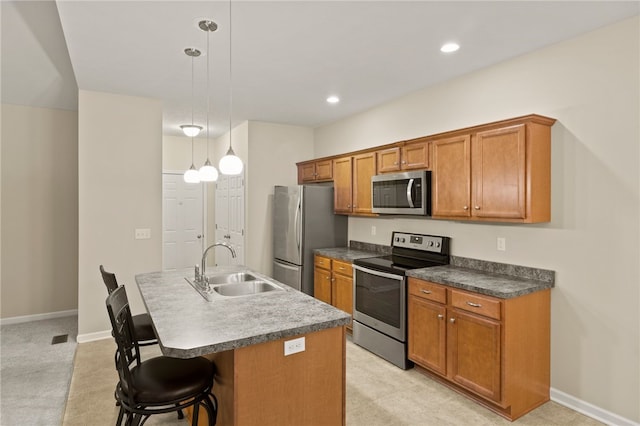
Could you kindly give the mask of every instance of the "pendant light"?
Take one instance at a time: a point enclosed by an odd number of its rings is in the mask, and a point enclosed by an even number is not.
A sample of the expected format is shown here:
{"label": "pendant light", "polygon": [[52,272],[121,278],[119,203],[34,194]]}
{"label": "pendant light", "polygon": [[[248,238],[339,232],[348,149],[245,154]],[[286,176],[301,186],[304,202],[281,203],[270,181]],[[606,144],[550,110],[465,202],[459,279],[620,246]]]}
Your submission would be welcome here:
{"label": "pendant light", "polygon": [[232,82],[232,38],[231,30],[232,26],[231,5],[231,0],[229,2],[229,80],[229,148],[225,156],[222,157],[219,163],[220,172],[226,175],[237,175],[242,173],[243,167],[242,160],[236,156],[232,148],[232,91],[233,87]]}
{"label": "pendant light", "polygon": [[210,59],[210,48],[209,50],[210,38],[209,33],[213,32],[217,30],[217,25],[215,22],[208,20],[199,21],[199,26],[203,31],[207,32],[207,131],[207,158],[205,164],[198,170],[199,176],[201,181],[208,182],[216,181],[218,178],[218,171],[211,163],[209,159],[209,153],[210,115],[210,87],[209,89],[210,77],[209,67]]}
{"label": "pendant light", "polygon": [[186,127],[192,127],[190,128],[199,127],[198,131],[194,133],[188,134],[191,138],[191,151],[192,163],[189,169],[184,174],[184,181],[187,183],[200,183],[200,178],[198,172],[195,168],[193,159],[194,157],[194,144],[193,137],[199,133],[200,126],[195,126],[193,123],[193,112],[194,90],[194,58],[200,56],[201,52],[194,48],[186,48],[184,51],[187,56],[191,57],[191,79],[192,83],[191,98],[191,125],[180,126],[187,135]]}

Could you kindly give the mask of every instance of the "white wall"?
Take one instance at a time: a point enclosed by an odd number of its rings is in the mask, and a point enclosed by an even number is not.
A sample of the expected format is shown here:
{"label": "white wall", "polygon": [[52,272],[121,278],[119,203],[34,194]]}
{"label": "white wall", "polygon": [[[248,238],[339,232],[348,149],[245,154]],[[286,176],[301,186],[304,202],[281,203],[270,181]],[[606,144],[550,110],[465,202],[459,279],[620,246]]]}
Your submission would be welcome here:
{"label": "white wall", "polygon": [[1,316],[5,318],[43,314],[77,309],[78,304],[77,293],[78,250],[77,231],[78,206],[77,183],[77,112],[57,109],[37,108],[3,104],[2,109],[2,230],[2,293]]}
{"label": "white wall", "polygon": [[[639,21],[637,17],[421,91],[345,120],[315,130],[315,155],[320,157],[531,113],[546,115],[558,119],[552,130],[552,222],[538,225],[495,225],[418,219],[349,218],[349,239],[389,244],[391,231],[398,230],[447,235],[452,237],[452,254],[462,256],[556,270],[556,287],[552,292],[551,380],[553,388],[636,422],[640,421],[640,349],[640,281],[639,172],[640,110]],[[496,251],[497,236],[506,237],[507,251]],[[371,236],[371,225],[377,226],[377,236]],[[464,54],[464,45],[458,54]]]}
{"label": "white wall", "polygon": [[[105,306],[107,292],[98,269],[101,263],[108,270],[115,273],[120,284],[125,284],[134,314],[145,310],[134,278],[135,274],[160,270],[162,265],[161,248],[162,235],[161,220],[162,199],[161,195],[162,149],[162,104],[159,100],[80,90],[78,123],[79,135],[78,161],[79,197],[79,250],[78,295],[79,311],[78,326],[79,340],[90,338],[90,334],[111,329]],[[151,228],[151,240],[134,240],[135,228]]]}
{"label": "white wall", "polygon": [[273,189],[275,185],[297,185],[297,170],[294,163],[313,158],[313,132],[312,128],[251,121],[249,125],[249,163],[246,171],[247,183],[247,206],[246,210],[247,224],[247,248],[246,253],[247,265],[259,271],[270,275],[272,271],[273,256],[272,243],[272,215]]}

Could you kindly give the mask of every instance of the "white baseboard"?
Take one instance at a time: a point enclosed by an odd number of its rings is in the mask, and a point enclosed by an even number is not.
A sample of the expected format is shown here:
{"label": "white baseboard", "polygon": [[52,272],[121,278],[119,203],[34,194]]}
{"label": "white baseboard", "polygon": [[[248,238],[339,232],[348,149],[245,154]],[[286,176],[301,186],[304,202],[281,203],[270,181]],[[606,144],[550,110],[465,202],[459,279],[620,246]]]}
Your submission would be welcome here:
{"label": "white baseboard", "polygon": [[111,338],[112,338],[111,330],[107,330],[103,331],[90,333],[80,334],[77,337],[77,343],[84,343]]}
{"label": "white baseboard", "polygon": [[8,325],[28,322],[58,318],[70,316],[78,316],[78,309],[62,311],[40,314],[30,315],[5,318],[0,319],[0,325]]}
{"label": "white baseboard", "polygon": [[608,411],[568,394],[553,388],[550,388],[550,399],[560,404],[580,413],[611,426],[640,426],[640,424],[616,414]]}

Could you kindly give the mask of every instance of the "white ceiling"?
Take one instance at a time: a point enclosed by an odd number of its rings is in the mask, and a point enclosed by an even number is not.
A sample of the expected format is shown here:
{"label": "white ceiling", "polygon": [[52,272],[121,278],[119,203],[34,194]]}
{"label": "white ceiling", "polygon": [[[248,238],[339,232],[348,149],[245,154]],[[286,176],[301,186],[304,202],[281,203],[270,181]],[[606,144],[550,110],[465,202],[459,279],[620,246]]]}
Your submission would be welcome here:
{"label": "white ceiling", "polygon": [[[363,111],[400,96],[638,14],[640,1],[491,2],[433,1],[232,1],[232,53],[233,123],[254,120],[315,127]],[[225,132],[229,125],[229,1],[91,1],[51,0],[47,1],[2,1],[2,102],[6,103],[77,109],[77,89],[159,98],[164,101],[164,134],[180,135],[179,125],[189,123],[193,103],[196,124],[206,125],[206,51],[207,35],[196,24],[204,18],[217,22],[219,29],[211,35],[211,136]],[[186,47],[197,47],[204,55],[195,60],[195,102],[191,102],[191,59],[182,52]],[[457,41],[462,47],[456,54],[442,54],[438,48],[446,41]],[[342,101],[334,106],[324,102],[329,94],[339,95]]]}

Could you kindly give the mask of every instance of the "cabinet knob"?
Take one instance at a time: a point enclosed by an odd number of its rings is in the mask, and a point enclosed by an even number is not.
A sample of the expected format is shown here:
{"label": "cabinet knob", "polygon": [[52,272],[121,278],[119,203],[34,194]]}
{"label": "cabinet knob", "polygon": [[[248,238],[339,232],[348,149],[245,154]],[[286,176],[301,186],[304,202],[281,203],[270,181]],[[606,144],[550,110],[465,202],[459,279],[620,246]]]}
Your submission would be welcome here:
{"label": "cabinet knob", "polygon": [[480,206],[477,205],[473,208],[475,208],[475,210],[480,210]]}
{"label": "cabinet knob", "polygon": [[406,161],[402,161],[402,164],[406,164]]}
{"label": "cabinet knob", "polygon": [[451,317],[450,320],[451,323],[455,323],[455,318]]}
{"label": "cabinet knob", "polygon": [[463,205],[463,208],[465,211],[469,209],[469,207],[465,205],[464,207]]}
{"label": "cabinet knob", "polygon": [[438,314],[437,317],[439,319],[443,319],[443,315],[442,314]]}

